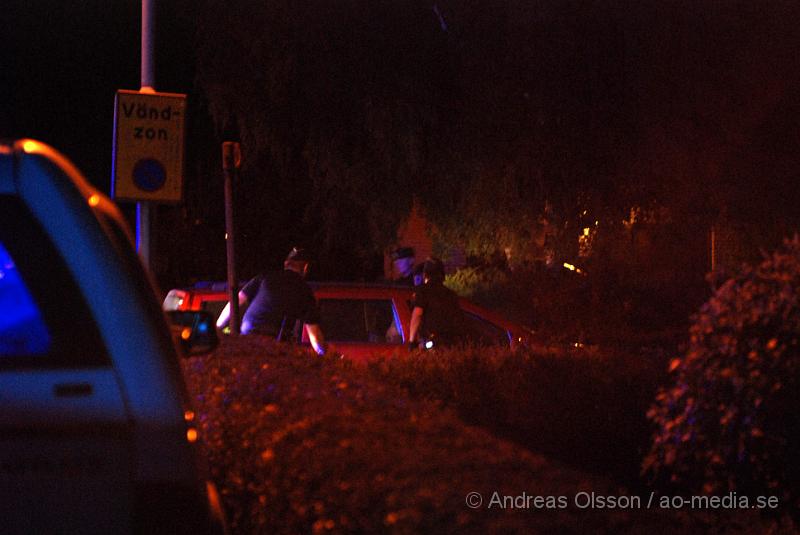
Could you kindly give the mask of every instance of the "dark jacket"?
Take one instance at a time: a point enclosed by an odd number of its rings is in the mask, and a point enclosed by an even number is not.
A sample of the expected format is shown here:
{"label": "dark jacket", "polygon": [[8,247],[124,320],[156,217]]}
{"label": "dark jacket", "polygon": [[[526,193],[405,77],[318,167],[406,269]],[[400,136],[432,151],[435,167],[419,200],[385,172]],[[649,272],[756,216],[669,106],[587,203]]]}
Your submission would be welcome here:
{"label": "dark jacket", "polygon": [[451,345],[465,340],[468,332],[467,323],[464,313],[460,307],[457,295],[442,284],[430,282],[418,287],[414,295],[414,306],[422,309],[423,313],[420,334],[423,339],[435,338],[437,344]]}
{"label": "dark jacket", "polygon": [[250,280],[241,290],[247,297],[249,305],[243,317],[242,326],[242,333],[256,332],[276,336],[282,333],[282,338],[286,339],[288,334],[294,330],[295,323],[299,321],[310,324],[318,324],[320,320],[317,304],[312,291],[301,275],[291,270],[262,273]]}

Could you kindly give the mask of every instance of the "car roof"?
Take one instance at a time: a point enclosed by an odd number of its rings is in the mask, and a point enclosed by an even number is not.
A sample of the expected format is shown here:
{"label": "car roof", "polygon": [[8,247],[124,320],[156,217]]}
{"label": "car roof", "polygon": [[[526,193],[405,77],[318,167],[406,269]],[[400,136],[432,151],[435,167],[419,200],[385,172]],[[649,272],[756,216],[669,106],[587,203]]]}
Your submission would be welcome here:
{"label": "car roof", "polygon": [[[402,284],[387,282],[317,281],[307,281],[309,286],[315,291],[333,289],[348,291],[349,290],[377,290],[409,294],[413,292],[413,287]],[[227,292],[228,286],[227,282],[200,281],[191,286],[176,288],[178,290],[190,292],[198,295],[209,294],[216,294]],[[239,283],[241,288],[247,281]]]}
{"label": "car roof", "polygon": [[[68,159],[49,145],[25,138],[15,142],[0,142],[0,194],[13,196],[21,200],[62,257],[93,316],[126,392],[132,410],[141,421],[157,419],[167,405],[181,408],[182,381],[174,347],[157,301],[153,283],[141,265],[132,247],[132,238],[122,215],[114,203],[90,184]],[[142,333],[131,337],[131,332]]]}
{"label": "car roof", "polygon": [[[317,296],[329,298],[353,296],[363,298],[383,298],[391,296],[400,299],[410,299],[414,291],[413,287],[403,284],[389,282],[332,281],[309,281],[308,283]],[[476,314],[508,330],[515,331],[527,331],[528,329],[521,325],[516,323],[493,311],[478,305],[466,298],[460,297],[459,301],[462,309],[469,313]],[[227,282],[210,282],[202,281],[188,288],[183,288],[179,290],[187,291],[199,296],[211,296],[215,298],[227,299]],[[340,294],[334,296],[330,294]]]}
{"label": "car roof", "polygon": [[[406,288],[410,289],[413,288],[405,284],[397,283],[390,281],[338,281],[324,280],[320,281],[314,280],[308,280],[307,282],[311,287],[318,286],[353,287],[360,288],[364,287],[385,288]],[[182,288],[189,290],[222,290],[227,289],[227,281],[198,281],[191,285]],[[240,285],[244,284],[248,281],[241,281]]]}

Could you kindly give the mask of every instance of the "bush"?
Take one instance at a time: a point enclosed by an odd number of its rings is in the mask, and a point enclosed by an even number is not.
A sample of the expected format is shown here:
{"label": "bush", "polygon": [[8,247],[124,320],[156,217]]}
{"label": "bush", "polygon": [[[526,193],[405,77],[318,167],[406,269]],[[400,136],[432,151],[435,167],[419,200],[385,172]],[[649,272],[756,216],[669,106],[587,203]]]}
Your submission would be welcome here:
{"label": "bush", "polygon": [[[573,497],[581,491],[613,496],[617,491],[609,482],[547,460],[513,443],[498,439],[479,427],[466,425],[451,411],[432,401],[410,397],[398,387],[371,378],[366,370],[333,359],[313,357],[309,351],[277,343],[259,335],[225,339],[212,355],[182,360],[183,370],[195,407],[202,443],[234,534],[294,533],[618,533],[686,532],[704,519],[682,518],[654,511],[568,509],[534,510],[488,506],[494,491],[510,496],[528,495]],[[487,499],[477,510],[467,507],[464,498],[477,490]],[[473,377],[467,400],[481,393],[481,377]]]}
{"label": "bush", "polygon": [[459,295],[487,308],[498,311],[507,317],[523,324],[530,325],[533,315],[532,302],[524,297],[530,294],[520,280],[504,270],[493,266],[464,267],[446,276],[445,285]]}
{"label": "bush", "polygon": [[[225,337],[214,354],[182,360],[183,371],[197,416],[202,447],[209,460],[210,474],[220,491],[233,534],[460,533],[710,533],[764,533],[767,527],[748,511],[718,517],[705,512],[591,507],[586,509],[573,505],[577,492],[594,492],[601,496],[628,495],[607,481],[561,465],[464,422],[440,403],[410,396],[399,387],[371,377],[370,371],[332,358],[318,358],[306,349],[278,343],[257,335],[235,338]],[[527,411],[551,411],[551,427],[537,432],[555,435],[576,427],[558,423],[574,411],[563,404],[586,408],[592,404],[561,384],[578,383],[582,362],[546,360],[527,380],[514,383],[513,377],[520,368],[509,358],[491,358],[481,365],[474,352],[452,367],[450,388],[461,386],[454,398],[475,401],[509,396],[507,422],[526,422]],[[569,501],[566,509],[490,505],[493,492],[512,497],[563,497]],[[535,375],[547,376],[552,386],[535,394],[550,405],[524,406],[532,393],[497,388],[504,383],[521,387],[547,384],[545,378],[536,383]],[[474,491],[484,495],[483,505],[473,510],[464,501]],[[602,361],[588,375],[598,380]],[[438,369],[434,358],[427,360],[431,370]],[[419,372],[420,380],[434,375]]]}
{"label": "bush", "polygon": [[649,443],[649,432],[645,415],[662,379],[666,377],[664,359],[656,355],[646,356],[577,351],[566,354],[539,354],[526,350],[512,351],[506,348],[467,347],[463,348],[437,349],[434,353],[417,352],[400,359],[389,359],[372,363],[369,371],[382,380],[401,386],[413,396],[434,399],[454,408],[466,422],[484,427],[494,433],[578,467],[615,478],[620,483],[634,485],[637,481],[640,461]]}
{"label": "bush", "polygon": [[445,284],[454,291],[461,296],[474,299],[494,293],[499,289],[509,284],[509,275],[503,270],[492,267],[466,267],[460,269],[454,273],[446,276]]}
{"label": "bush", "polygon": [[740,494],[780,496],[782,505],[795,510],[800,496],[800,439],[800,407],[798,338],[800,334],[800,243],[796,237],[755,268],[746,267],[738,274],[723,284],[693,318],[689,348],[684,358],[673,360],[670,367],[674,375],[674,385],[660,391],[648,415],[657,428],[649,455],[644,459],[643,470],[655,483],[692,492],[718,493],[735,491]]}

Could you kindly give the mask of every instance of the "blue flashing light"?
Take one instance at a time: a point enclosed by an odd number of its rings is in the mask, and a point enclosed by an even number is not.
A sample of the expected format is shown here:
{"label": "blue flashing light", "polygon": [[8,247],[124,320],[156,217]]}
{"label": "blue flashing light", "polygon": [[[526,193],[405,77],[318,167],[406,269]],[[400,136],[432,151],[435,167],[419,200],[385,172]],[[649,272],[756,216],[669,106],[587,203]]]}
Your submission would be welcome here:
{"label": "blue flashing light", "polygon": [[49,351],[51,339],[41,314],[17,270],[12,258],[1,242],[0,244],[0,356],[19,356],[42,355]]}

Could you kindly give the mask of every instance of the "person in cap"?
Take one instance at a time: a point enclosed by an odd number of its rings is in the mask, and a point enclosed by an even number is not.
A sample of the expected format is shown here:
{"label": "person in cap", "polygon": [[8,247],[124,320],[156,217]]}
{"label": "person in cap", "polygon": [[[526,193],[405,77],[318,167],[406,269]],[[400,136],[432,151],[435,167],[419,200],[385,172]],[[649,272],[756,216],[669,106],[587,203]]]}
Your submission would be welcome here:
{"label": "person in cap", "polygon": [[467,340],[468,336],[467,320],[459,304],[457,295],[451,290],[444,286],[444,270],[443,263],[437,258],[428,258],[423,265],[423,284],[417,287],[414,296],[409,338],[409,347],[413,348],[425,343],[432,343],[438,345],[452,345]]}
{"label": "person in cap", "polygon": [[[295,247],[287,254],[283,271],[271,271],[260,273],[245,284],[238,294],[240,307],[247,307],[242,320],[241,334],[257,333],[272,336],[279,340],[298,340],[302,334],[302,325],[305,324],[313,348],[320,355],[325,354],[327,347],[320,324],[320,313],[312,290],[305,281],[311,261],[310,257],[305,249]],[[221,311],[216,323],[218,328],[222,328],[228,323],[230,314],[230,302]]]}
{"label": "person in cap", "polygon": [[398,275],[394,282],[405,285],[412,286],[414,282],[414,270],[415,256],[414,249],[410,247],[401,247],[392,252],[392,259],[395,273]]}

